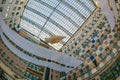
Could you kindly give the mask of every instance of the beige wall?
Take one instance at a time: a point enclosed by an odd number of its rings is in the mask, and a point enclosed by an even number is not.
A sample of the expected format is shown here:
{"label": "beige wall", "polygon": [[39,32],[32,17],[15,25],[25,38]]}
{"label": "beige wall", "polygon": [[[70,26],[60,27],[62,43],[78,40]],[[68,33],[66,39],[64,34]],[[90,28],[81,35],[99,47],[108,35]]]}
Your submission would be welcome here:
{"label": "beige wall", "polygon": [[[20,21],[21,16],[23,12],[25,6],[28,0],[6,0],[5,4],[2,4],[2,0],[0,2],[0,7],[3,7],[3,11],[1,12],[5,21],[8,25],[8,26],[12,27],[10,28],[18,27],[18,25]],[[11,2],[10,3],[10,1],[11,1]],[[18,1],[18,2],[17,3],[17,1]]]}

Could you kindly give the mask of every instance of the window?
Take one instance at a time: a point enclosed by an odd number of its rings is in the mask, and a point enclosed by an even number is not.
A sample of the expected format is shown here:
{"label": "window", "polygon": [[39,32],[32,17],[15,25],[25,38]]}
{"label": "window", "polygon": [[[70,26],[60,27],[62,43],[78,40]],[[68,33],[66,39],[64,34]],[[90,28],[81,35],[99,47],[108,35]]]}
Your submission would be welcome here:
{"label": "window", "polygon": [[20,1],[16,0],[15,4],[17,5],[19,2]]}
{"label": "window", "polygon": [[5,4],[6,0],[2,0],[2,4]]}
{"label": "window", "polygon": [[9,11],[10,10],[10,6],[8,6],[6,11]]}
{"label": "window", "polygon": [[12,16],[14,16],[14,12],[12,12]]}
{"label": "window", "polygon": [[12,1],[14,0],[9,0],[9,4],[12,4]]}
{"label": "window", "polygon": [[100,56],[98,57],[102,59],[100,60],[104,60],[104,59],[102,54],[97,55]]}
{"label": "window", "polygon": [[100,46],[99,51],[103,51],[103,47],[101,47]]}
{"label": "window", "polygon": [[116,3],[118,3],[118,0],[115,0]]}
{"label": "window", "polygon": [[16,7],[14,7],[13,10],[14,12],[16,9]]}
{"label": "window", "polygon": [[[39,0],[31,0],[29,1],[27,6],[28,6],[24,13],[23,12],[24,17],[22,17],[22,21],[21,26],[26,30],[32,34],[35,35],[37,35],[36,31],[34,34],[34,31],[30,30],[29,26],[27,27],[23,25],[26,24],[31,24],[32,21],[32,24],[36,24],[35,25],[34,27],[39,27],[40,24],[40,28],[41,27],[44,26],[44,23],[47,22],[44,28],[48,31],[50,32],[48,33],[47,31],[47,33],[43,31],[43,36],[41,32],[42,37],[41,35],[40,37],[43,41],[44,39],[44,38],[50,35],[52,34],[50,33],[58,35],[66,36],[67,37],[58,44],[60,45],[56,44],[55,45],[49,44],[52,46],[56,49],[58,49],[58,45],[59,47],[59,48],[66,43],[69,39],[77,30],[84,22],[89,16],[91,11],[92,12],[95,8],[94,5],[88,5],[92,3],[92,1],[91,0],[79,1],[81,2],[77,3],[76,0],[66,0],[65,3],[61,3],[59,4],[60,1],[56,0],[53,1],[49,0],[42,0],[42,2],[39,2]],[[52,12],[55,7],[58,10],[54,12],[53,12],[51,16],[51,12]],[[47,17],[50,17],[51,19],[52,20],[48,21]],[[90,10],[87,10],[87,6],[90,7]],[[23,1],[20,1],[20,5],[21,3]],[[88,1],[88,4],[86,4],[87,2]],[[65,5],[66,3],[68,5]],[[84,3],[86,5],[83,5]],[[86,34],[84,35],[83,36],[87,35]],[[48,7],[51,6],[50,8]],[[85,6],[86,6],[86,7],[82,7]],[[28,20],[29,20],[31,21],[27,21]],[[40,23],[38,24],[35,23]],[[50,28],[53,27],[55,28]],[[83,4],[81,4],[82,2]],[[83,9],[85,8],[85,10]],[[46,15],[46,19],[45,17]],[[87,33],[87,31],[85,32]],[[80,39],[82,39],[81,37]],[[77,45],[76,43],[75,45]],[[24,6],[24,3],[23,4]]]}
{"label": "window", "polygon": [[12,27],[12,24],[9,24],[9,27]]}
{"label": "window", "polygon": [[78,50],[75,50],[75,54],[79,55],[80,51],[80,49],[76,49]]}
{"label": "window", "polygon": [[6,13],[5,15],[6,19],[8,17],[8,13]]}
{"label": "window", "polygon": [[18,19],[14,19],[14,22],[18,21],[16,20]]}
{"label": "window", "polygon": [[19,12],[17,12],[16,15],[19,15]]}
{"label": "window", "polygon": [[77,44],[77,42],[75,42],[75,47]]}
{"label": "window", "polygon": [[98,64],[96,60],[93,61],[93,62],[96,67],[98,66]]}
{"label": "window", "polygon": [[0,7],[0,12],[4,11],[3,10],[3,7]]}
{"label": "window", "polygon": [[90,67],[88,66],[86,66],[86,71],[89,72],[90,71]]}
{"label": "window", "polygon": [[23,3],[23,2],[24,1],[20,2],[20,5],[24,4]]}
{"label": "window", "polygon": [[18,10],[22,9],[20,8],[22,7],[18,7]]}
{"label": "window", "polygon": [[12,20],[10,20],[10,23],[12,23]]}
{"label": "window", "polygon": [[17,23],[14,23],[14,27],[16,24]]}
{"label": "window", "polygon": [[84,75],[84,73],[82,69],[79,70],[79,71],[81,75]]}
{"label": "window", "polygon": [[73,73],[73,77],[74,79],[72,80],[77,80],[77,78],[76,73]]}

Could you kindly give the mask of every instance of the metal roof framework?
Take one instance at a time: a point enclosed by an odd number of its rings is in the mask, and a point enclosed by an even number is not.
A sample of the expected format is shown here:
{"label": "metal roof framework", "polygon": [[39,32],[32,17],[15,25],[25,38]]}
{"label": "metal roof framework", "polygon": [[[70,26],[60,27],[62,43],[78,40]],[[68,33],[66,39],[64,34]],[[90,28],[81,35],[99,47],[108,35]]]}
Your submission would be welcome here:
{"label": "metal roof framework", "polygon": [[95,6],[92,0],[29,0],[25,10],[22,17],[20,24],[20,28],[21,27],[27,31],[33,34],[37,37],[43,40],[53,35],[63,36],[67,37],[63,39],[63,40],[56,44],[49,44],[53,47],[58,50],[70,39],[73,34],[77,31],[90,15],[95,9]]}

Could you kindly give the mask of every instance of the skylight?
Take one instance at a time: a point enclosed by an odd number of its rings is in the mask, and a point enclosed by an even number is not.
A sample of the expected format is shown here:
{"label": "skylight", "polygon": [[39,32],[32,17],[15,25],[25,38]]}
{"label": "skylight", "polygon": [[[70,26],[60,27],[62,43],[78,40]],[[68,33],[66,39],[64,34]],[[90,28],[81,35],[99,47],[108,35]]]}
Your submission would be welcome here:
{"label": "skylight", "polygon": [[63,36],[67,37],[60,41],[60,42],[55,44],[51,44],[49,43],[51,46],[58,50],[68,41],[71,37],[81,26],[90,15],[95,9],[95,7],[92,1],[93,0],[29,0],[29,1],[24,12],[20,23],[20,27],[21,27],[27,31],[31,33],[37,37],[43,40],[45,40],[45,38],[47,38],[53,35]]}

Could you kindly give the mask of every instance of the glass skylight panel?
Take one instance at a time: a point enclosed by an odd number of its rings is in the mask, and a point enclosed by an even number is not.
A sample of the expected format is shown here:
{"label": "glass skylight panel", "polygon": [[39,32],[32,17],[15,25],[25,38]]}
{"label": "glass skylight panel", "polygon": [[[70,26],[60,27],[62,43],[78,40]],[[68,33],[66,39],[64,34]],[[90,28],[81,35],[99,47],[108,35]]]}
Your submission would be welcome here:
{"label": "glass skylight panel", "polygon": [[25,18],[23,15],[22,20],[24,20],[28,23],[35,26],[36,27],[40,29],[43,27],[39,24],[31,20],[26,18],[26,16]]}
{"label": "glass skylight panel", "polygon": [[52,16],[50,17],[55,20],[57,19],[63,22],[64,23],[66,23],[64,24],[69,26],[73,24],[71,23],[66,19],[62,16],[55,12],[54,12]]}
{"label": "glass skylight panel", "polygon": [[[45,29],[49,30],[50,32],[54,32],[55,35],[61,36],[65,36],[65,38],[70,38],[70,36],[68,35],[60,29],[54,25],[52,23],[48,22],[45,27]],[[69,39],[67,39],[62,42],[67,42],[65,41]]]}
{"label": "glass skylight panel", "polygon": [[78,24],[79,24],[78,20],[81,21],[83,21],[83,19],[78,15],[70,9],[67,7],[63,5],[65,4],[59,4],[61,5],[56,8],[63,13],[74,21]]}
{"label": "glass skylight panel", "polygon": [[36,1],[34,0],[29,0],[28,4],[26,5],[29,5],[29,3],[34,3]]}
{"label": "glass skylight panel", "polygon": [[45,28],[47,30],[51,33],[53,33],[55,35],[60,35],[54,28],[50,27],[48,26],[50,25],[46,25]]}
{"label": "glass skylight panel", "polygon": [[66,0],[66,2],[77,10],[83,15],[86,17],[87,14],[88,16],[88,11],[86,10],[85,9],[82,5],[79,5],[78,2],[77,4],[75,0]]}
{"label": "glass skylight panel", "polygon": [[91,6],[91,10],[94,10],[95,8],[95,7],[94,3],[90,0],[88,0],[89,6]]}
{"label": "glass skylight panel", "polygon": [[92,11],[89,9],[90,8],[83,3],[84,2],[76,1],[78,4],[78,5],[83,6],[85,10],[88,10],[86,11],[90,14]]}
{"label": "glass skylight panel", "polygon": [[40,31],[40,29],[39,29],[33,25],[32,25],[24,20],[21,20],[21,27],[31,33],[37,36],[38,36],[38,35]]}
{"label": "glass skylight panel", "polygon": [[51,9],[42,4],[35,2],[37,3],[29,3],[31,4],[27,6],[30,7],[33,9],[38,11],[47,16],[49,16],[52,11]]}
{"label": "glass skylight panel", "polygon": [[26,31],[26,27],[27,25],[24,20],[21,20],[20,25],[23,29],[24,27]]}
{"label": "glass skylight panel", "polygon": [[85,21],[82,21],[80,25],[81,26]]}
{"label": "glass skylight panel", "polygon": [[59,3],[61,1],[55,0],[41,0],[48,4],[54,7],[56,7]]}
{"label": "glass skylight panel", "polygon": [[83,18],[82,20],[81,17],[76,17],[78,18],[73,18],[78,25],[81,26],[82,22],[84,22]]}
{"label": "glass skylight panel", "polygon": [[[90,15],[91,13],[95,8],[95,7],[92,1],[90,0],[77,0],[79,1],[73,0],[29,0],[26,9],[24,11],[23,16],[21,20],[20,25],[21,27],[34,35],[39,38],[43,40],[53,35],[64,36],[66,37],[63,39],[59,43],[53,44],[49,44],[58,50],[67,42],[70,38],[78,29]],[[42,31],[41,29],[42,27]]]}
{"label": "glass skylight panel", "polygon": [[82,2],[87,6],[93,11],[94,7],[93,3],[91,6],[90,2],[92,1],[88,0],[79,0]]}
{"label": "glass skylight panel", "polygon": [[47,19],[45,19],[42,17],[28,10],[25,10],[24,15],[25,17],[35,22],[40,24],[41,26],[44,25],[44,24],[46,20]]}
{"label": "glass skylight panel", "polygon": [[66,37],[67,35],[65,32],[53,24],[49,22],[48,21],[45,27],[45,29],[50,30],[48,31],[54,32],[55,35],[64,36]]}
{"label": "glass skylight panel", "polygon": [[73,34],[77,31],[77,27],[76,29],[70,29],[69,31]]}
{"label": "glass skylight panel", "polygon": [[40,31],[40,29],[33,27],[33,30],[32,31],[34,35],[38,36]]}
{"label": "glass skylight panel", "polygon": [[21,20],[21,25],[23,26],[20,26],[26,30],[28,30],[26,29],[30,27],[28,26],[34,26],[30,24],[24,20]]}
{"label": "glass skylight panel", "polygon": [[62,40],[63,42],[67,42],[68,40],[69,38],[70,40],[70,36],[65,36],[67,37]]}
{"label": "glass skylight panel", "polygon": [[39,35],[39,36],[43,41],[45,38],[49,38],[51,36],[46,33],[42,31]]}
{"label": "glass skylight panel", "polygon": [[29,26],[31,25],[25,24],[21,25],[23,24],[20,25],[24,27],[22,28],[33,34],[36,36],[38,36],[38,30],[40,29],[34,29],[36,28]]}
{"label": "glass skylight panel", "polygon": [[28,31],[29,26],[30,25],[26,23],[28,22],[21,20],[21,22],[20,26],[24,29]]}
{"label": "glass skylight panel", "polygon": [[62,16],[57,13],[54,13],[51,17],[54,21],[59,22],[59,24],[65,28],[67,30],[71,32],[71,30],[76,30],[77,28],[71,23],[66,19],[62,17]]}
{"label": "glass skylight panel", "polygon": [[57,44],[50,44],[49,42],[49,46],[50,45],[56,49],[57,50],[59,50],[63,45],[59,43]]}

